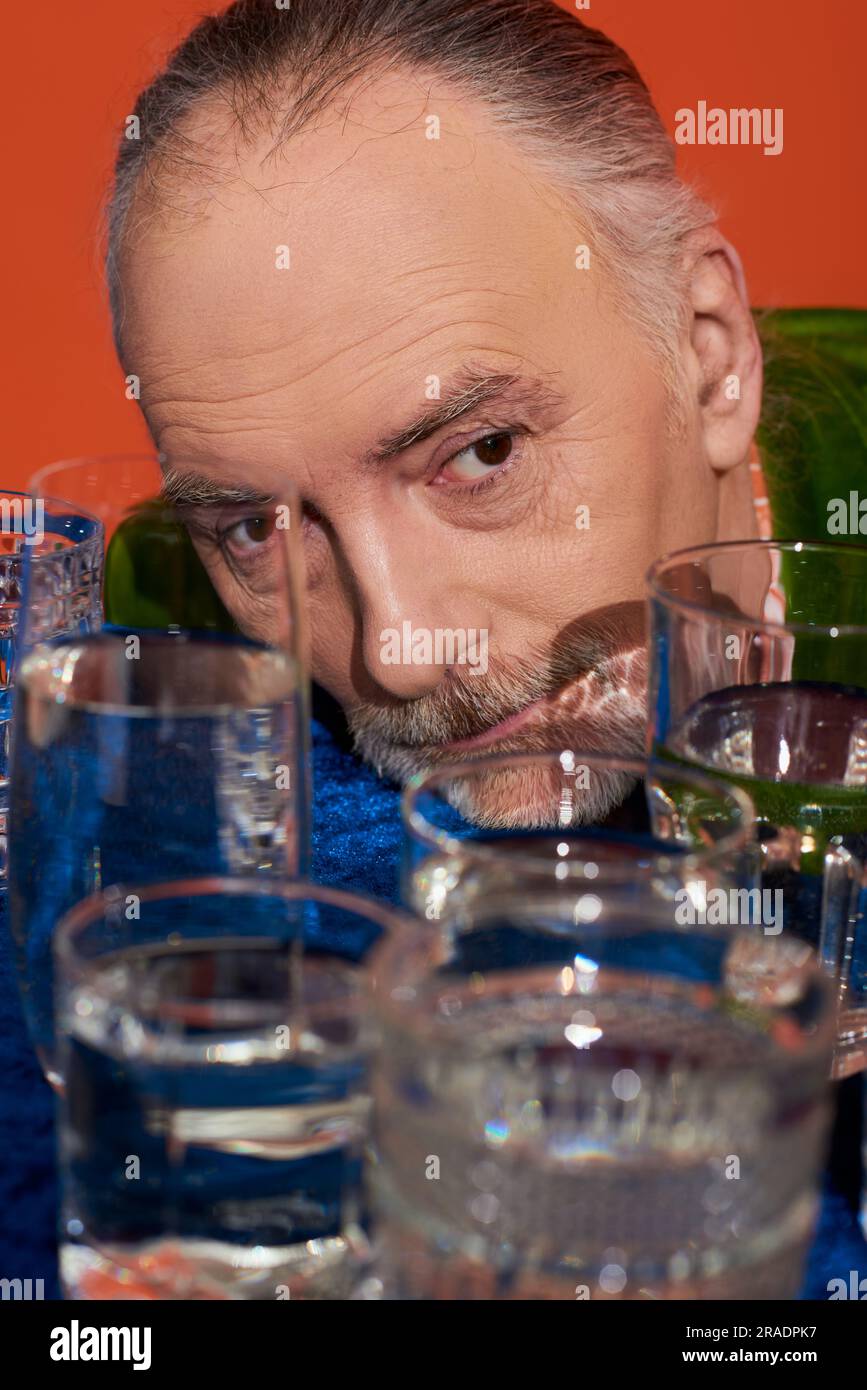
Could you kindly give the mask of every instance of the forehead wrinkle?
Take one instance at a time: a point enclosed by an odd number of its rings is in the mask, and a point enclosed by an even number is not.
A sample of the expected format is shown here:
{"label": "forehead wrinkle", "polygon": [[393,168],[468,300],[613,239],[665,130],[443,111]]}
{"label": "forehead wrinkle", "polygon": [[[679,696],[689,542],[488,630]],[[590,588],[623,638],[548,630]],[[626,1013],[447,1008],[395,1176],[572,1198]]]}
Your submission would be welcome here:
{"label": "forehead wrinkle", "polygon": [[[514,298],[531,300],[532,296],[519,290],[479,289],[476,285],[442,291],[434,296],[424,296],[393,315],[387,320],[373,329],[369,326],[354,339],[336,350],[335,354],[326,359],[328,363],[336,361],[339,355],[366,346],[410,321],[415,322],[424,315],[429,315],[431,310],[454,299],[481,298],[492,295],[503,299]],[[425,338],[443,330],[458,326],[484,326],[485,320],[477,317],[470,306],[458,319],[451,319],[426,327],[417,337],[408,339],[397,348],[389,350],[390,355],[414,347]],[[402,275],[398,275],[392,283],[397,283]]]}
{"label": "forehead wrinkle", "polygon": [[[513,274],[502,267],[488,265],[483,268],[494,276],[502,276],[506,283],[502,285],[475,282],[449,285],[424,295],[424,283],[418,283],[420,277],[437,277],[436,284],[440,283],[454,266],[446,264],[438,267],[420,266],[400,271],[384,279],[384,287],[397,287],[403,282],[414,281],[413,288],[424,296],[415,308],[410,309],[407,313],[416,314],[430,311],[447,304],[450,300],[471,298],[481,303],[488,300],[515,300],[536,305],[543,298],[539,290],[505,287],[525,283],[529,277],[525,267],[522,274]],[[465,314],[468,323],[475,321],[472,303]],[[477,273],[481,273],[482,262],[477,265]],[[400,322],[399,318],[392,321],[395,326]]]}
{"label": "forehead wrinkle", "polygon": [[[286,344],[278,346],[223,353],[212,353],[208,362],[197,360],[178,366],[168,367],[161,373],[158,365],[150,368],[142,378],[143,384],[147,386],[149,395],[156,388],[171,386],[176,383],[182,384],[185,377],[214,368],[231,367],[233,363],[242,363],[254,358],[275,356],[286,352]],[[204,396],[197,391],[195,395],[186,397],[188,401],[206,404],[221,404],[262,394],[267,394],[280,388],[276,387],[263,387],[248,393],[234,393],[230,395]],[[170,397],[157,398],[161,404],[171,399]]]}
{"label": "forehead wrinkle", "polygon": [[[337,353],[350,352],[360,347],[366,347],[409,321],[414,324],[421,318],[429,318],[431,311],[456,299],[472,301],[458,318],[447,318],[434,324],[427,323],[419,333],[387,349],[380,357],[380,361],[387,362],[399,354],[413,350],[426,340],[441,332],[455,328],[472,330],[485,327],[494,327],[510,336],[515,325],[481,317],[479,313],[482,302],[490,298],[502,300],[515,299],[532,303],[536,299],[528,291],[472,286],[438,291],[434,296],[424,295],[373,330],[369,328],[352,342],[339,349]],[[397,284],[405,275],[401,271],[390,283]],[[418,273],[424,272],[425,267],[418,267]]]}
{"label": "forehead wrinkle", "polygon": [[[340,361],[349,348],[345,348],[316,363],[300,375],[283,376],[276,385],[228,395],[204,397],[199,390],[194,397],[154,396],[151,389],[144,393],[142,404],[146,410],[174,411],[189,425],[190,407],[196,404],[212,408],[217,412],[217,419],[210,424],[200,420],[193,426],[199,435],[220,435],[230,431],[252,434],[277,422],[285,429],[283,393],[299,387]],[[401,366],[401,377],[406,381],[410,375],[405,358],[412,354],[420,357],[422,347],[429,360],[418,362],[419,381],[428,375],[436,359],[475,361],[483,354],[502,371],[513,372],[525,362],[525,355],[500,341],[481,343],[477,335],[463,345],[459,342],[450,343],[446,351],[426,345],[437,333],[453,328],[460,329],[462,339],[468,327],[467,319],[463,317],[437,326],[376,355],[367,370],[355,368],[348,373],[350,384],[341,390],[341,398],[345,403],[372,387],[378,387],[381,379],[396,362]],[[270,399],[271,409],[263,413],[265,418],[254,421],[245,416],[236,417],[232,408],[246,400],[265,403]],[[321,409],[311,404],[305,408],[302,401],[300,412],[293,412],[292,434],[301,425],[320,418]],[[503,334],[510,335],[508,325],[483,320],[471,323],[472,330],[494,326],[500,339]],[[386,402],[390,403],[395,394],[394,381],[386,381],[383,386]],[[176,423],[169,421],[163,431],[184,426],[180,420]],[[369,401],[363,403],[366,413],[372,409]],[[362,339],[366,346],[372,340]]]}
{"label": "forehead wrinkle", "polygon": [[[285,389],[287,384],[284,379],[272,386],[263,385],[249,390],[235,390],[214,394],[204,394],[200,387],[196,392],[177,395],[172,391],[162,395],[149,377],[147,383],[143,382],[142,399],[150,408],[168,409],[174,407],[180,410],[188,410],[192,407],[203,406],[219,411],[230,410],[246,401],[256,401],[266,405],[269,397],[277,398]],[[172,385],[175,391],[182,382],[172,381]],[[273,403],[275,410],[279,409],[279,400],[275,399]]]}
{"label": "forehead wrinkle", "polygon": [[[307,301],[311,284],[314,289],[313,300],[323,293],[333,301],[335,318],[339,314],[338,333],[330,331],[327,352],[322,353],[299,375],[291,371],[291,382],[302,384],[320,370],[331,365],[346,371],[344,357],[362,347],[371,352],[371,345],[400,329],[405,321],[429,317],[434,307],[473,298],[477,301],[495,296],[502,306],[513,306],[540,302],[540,290],[547,306],[551,303],[552,289],[544,293],[541,266],[535,265],[536,275],[532,275],[525,259],[520,268],[497,263],[496,248],[487,248],[482,254],[468,247],[459,260],[437,258],[436,264],[405,265],[397,271],[387,256],[377,263],[370,288],[376,287],[376,298],[370,295],[363,280],[356,288],[361,291],[362,303],[357,293],[348,296],[353,302],[341,304],[334,302],[334,295],[341,290],[339,279],[334,284],[327,274],[307,274]],[[206,354],[201,350],[208,333],[206,324],[198,330],[199,360],[188,369],[194,373],[202,366],[206,371],[208,360],[220,361],[229,368],[236,361],[242,364],[273,357],[276,371],[280,369],[282,356],[294,353],[294,344],[286,342],[282,345],[240,348],[237,352],[214,353],[208,340]],[[322,300],[311,304],[302,298],[299,307],[304,322],[295,336],[298,342],[309,332],[314,353],[317,333],[322,339],[327,331],[328,314],[322,315]],[[282,326],[273,309],[275,298],[252,281],[245,292],[241,281],[238,295],[246,293],[251,303],[271,311],[256,324],[257,335],[270,319],[272,333],[279,333]],[[491,285],[481,288],[476,284],[458,285],[425,295],[424,284],[432,280],[477,276],[481,270],[505,282],[502,287]],[[452,330],[457,320],[450,316],[443,323],[428,327],[401,345],[397,351],[410,350],[438,331]],[[497,316],[476,321],[471,310],[460,315],[460,326],[481,324],[514,334],[515,324],[496,323]],[[383,290],[391,291],[385,298],[396,298],[402,281],[416,291],[411,297],[416,302],[406,306],[382,304]],[[280,383],[264,390],[258,387],[234,397],[240,399],[276,394],[284,383],[282,377]],[[347,323],[363,325],[348,342],[340,343],[340,331]],[[221,383],[217,380],[207,384],[206,393],[225,400]],[[181,369],[165,378],[165,384],[185,381],[185,372]],[[529,278],[540,282],[535,294],[521,288]],[[289,297],[283,316],[288,319],[294,307]],[[224,238],[216,243],[218,252],[226,253]],[[384,321],[371,326],[371,318],[384,315]],[[385,360],[393,359],[396,350],[388,348]],[[217,314],[223,301],[213,303],[212,307]],[[516,254],[511,246],[506,262]],[[304,248],[300,245],[297,249],[303,260]],[[288,328],[283,326],[283,336],[288,336]],[[296,254],[295,264],[303,268]],[[422,248],[416,246],[414,259]],[[353,365],[353,376],[357,377],[357,368]],[[236,326],[234,322],[229,329],[234,333]],[[160,382],[156,373],[153,382]]]}
{"label": "forehead wrinkle", "polygon": [[[415,320],[420,310],[415,305],[372,334],[367,332],[316,361],[298,375],[282,376],[273,386],[260,386],[248,391],[234,391],[229,395],[218,393],[206,396],[198,388],[195,398],[176,398],[154,395],[154,379],[148,376],[146,393],[149,404],[163,406],[174,404],[187,407],[194,399],[200,404],[231,407],[234,403],[246,400],[263,400],[304,384],[324,370],[336,367],[339,371],[342,358],[362,347],[370,347],[378,338],[409,320]],[[499,333],[510,335],[511,327],[508,323],[479,318],[467,314],[427,327],[416,335],[374,355],[375,361],[369,374],[352,369],[353,384],[343,395],[352,394],[369,384],[389,365],[406,354],[415,351],[437,334],[455,329],[494,329]],[[236,361],[242,362],[255,355],[269,355],[267,350],[258,354],[243,352],[217,360],[224,366]],[[169,374],[168,380],[183,379],[183,374],[201,370],[202,363]],[[292,350],[288,344],[281,348],[269,350],[276,358]],[[501,354],[508,350],[501,346],[488,349]],[[443,295],[444,300],[463,293],[458,291]],[[425,301],[425,307],[430,307],[430,301]],[[513,292],[505,292],[510,298]]]}
{"label": "forehead wrinkle", "polygon": [[[426,274],[439,274],[459,270],[470,269],[476,271],[484,267],[488,271],[513,274],[522,278],[526,276],[527,268],[525,264],[517,265],[513,271],[481,258],[468,257],[467,259],[458,261],[452,260],[434,264],[428,262],[403,268],[387,279],[386,283],[395,284],[402,280]],[[488,292],[508,294],[513,292],[497,288]],[[473,290],[479,287],[473,285]]]}
{"label": "forehead wrinkle", "polygon": [[[342,355],[372,345],[376,340],[402,326],[407,321],[415,322],[454,299],[495,297],[499,299],[535,303],[536,296],[524,291],[493,286],[466,285],[444,290],[430,296],[421,291],[410,304],[373,328],[369,328],[315,362],[299,377],[291,377],[294,385],[328,366],[338,364]],[[275,333],[282,330],[283,342],[257,347],[245,345],[237,350],[220,353],[220,349],[208,350],[208,362],[198,360],[188,366],[173,367],[162,377],[153,367],[146,376],[150,386],[182,379],[186,375],[217,364],[230,367],[235,363],[274,357],[276,370],[280,370],[278,357],[293,350],[293,344],[285,341],[286,329],[277,318],[272,318]],[[425,328],[417,338],[410,338],[391,353],[406,350],[443,329],[457,327],[483,327],[489,321],[478,317],[469,305],[460,318],[451,318]],[[212,400],[243,399],[278,391],[286,381],[282,376],[280,384],[244,393],[234,393],[229,399],[217,393]],[[398,285],[403,278],[414,277],[434,269],[421,265],[409,271],[400,271],[387,282],[391,285]],[[211,398],[200,397],[201,401],[210,403]],[[438,269],[451,268],[447,263]],[[314,326],[320,328],[321,317]]]}
{"label": "forehead wrinkle", "polygon": [[[476,361],[482,353],[497,371],[510,371],[525,364],[525,345],[517,352],[514,345],[514,323],[475,318],[468,312],[427,327],[385,349],[376,339],[404,323],[417,324],[421,312],[480,292],[470,288],[464,291],[442,291],[435,300],[421,298],[373,335],[366,333],[318,359],[298,375],[294,360],[285,371],[282,361],[292,353],[292,344],[221,354],[213,364],[209,359],[167,373],[164,378],[145,377],[142,405],[155,434],[167,435],[174,429],[191,429],[204,439],[230,435],[253,437],[265,431],[275,431],[297,450],[299,430],[305,430],[321,417],[322,408],[313,400],[321,383],[315,379],[335,370],[342,372],[347,384],[341,388],[341,399],[359,401],[366,418],[373,411],[381,421],[395,396],[395,382],[386,378],[397,363],[402,382],[412,375],[412,358],[418,362],[419,381],[439,368],[439,362]],[[253,359],[267,359],[276,379],[272,385],[257,383],[249,389],[228,389],[225,376],[235,362],[242,365]],[[314,383],[309,401],[293,401],[289,393]],[[518,290],[493,291],[506,301],[533,298]],[[437,348],[436,334],[450,333],[457,328],[457,338]],[[359,348],[365,348],[365,365],[344,360]],[[259,418],[254,420],[242,407],[245,401],[257,403]],[[379,404],[373,405],[363,395],[372,388],[383,395]],[[191,377],[195,391],[183,393],[183,382]],[[354,446],[351,451],[356,456],[363,451]],[[373,440],[364,441],[368,453]],[[409,390],[406,397],[408,404],[414,394]],[[292,417],[287,419],[287,403]]]}

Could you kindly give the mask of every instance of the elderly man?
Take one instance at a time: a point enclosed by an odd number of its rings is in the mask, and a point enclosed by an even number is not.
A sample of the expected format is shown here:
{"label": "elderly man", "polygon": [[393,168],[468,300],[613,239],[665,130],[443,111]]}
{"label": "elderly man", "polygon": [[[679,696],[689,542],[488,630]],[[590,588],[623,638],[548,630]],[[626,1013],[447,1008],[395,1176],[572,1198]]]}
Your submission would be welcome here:
{"label": "elderly man", "polygon": [[640,749],[644,724],[643,573],[658,554],[688,544],[767,534],[766,498],[752,444],[761,404],[762,359],[740,263],[708,209],[677,177],[671,145],[631,59],[605,37],[546,0],[296,0],[242,0],[196,28],[138,103],[134,139],[123,139],[112,208],[109,266],[118,347],[158,447],[174,460],[173,497],[249,487],[250,505],[226,500],[226,564],[263,565],[275,538],[253,524],[256,503],[291,478],[301,492],[313,638],[312,675],[342,705],[359,750],[382,773],[401,779],[429,763],[486,750],[530,750],[558,743]]}

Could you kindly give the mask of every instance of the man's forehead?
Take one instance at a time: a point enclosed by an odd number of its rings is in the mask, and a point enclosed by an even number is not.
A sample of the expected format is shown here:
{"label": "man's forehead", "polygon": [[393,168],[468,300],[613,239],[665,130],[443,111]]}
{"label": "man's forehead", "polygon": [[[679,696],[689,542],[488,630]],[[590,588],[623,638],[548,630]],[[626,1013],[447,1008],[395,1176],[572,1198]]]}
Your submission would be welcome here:
{"label": "man's forehead", "polygon": [[253,333],[260,351],[279,350],[281,341],[301,346],[306,338],[315,360],[317,346],[352,346],[354,338],[397,351],[421,331],[435,332],[476,312],[483,318],[521,316],[559,292],[558,260],[574,287],[574,230],[543,179],[472,103],[426,92],[415,82],[400,100],[394,87],[358,93],[342,119],[339,113],[296,136],[275,154],[273,134],[263,132],[240,155],[233,173],[228,163],[210,181],[200,176],[185,194],[179,185],[172,216],[134,222],[121,265],[127,298],[127,352],[155,333],[201,361],[201,347],[218,326],[222,351],[248,353]]}
{"label": "man's forehead", "polygon": [[[191,217],[152,223],[138,242],[131,235],[125,267],[125,369],[141,377],[141,403],[158,446],[175,455],[224,459],[247,477],[280,458],[302,486],[315,487],[313,476],[340,476],[398,436],[414,432],[427,409],[460,395],[464,372],[519,380],[508,406],[518,419],[530,389],[545,410],[548,390],[557,391],[564,360],[593,344],[596,279],[576,270],[575,249],[582,232],[543,176],[468,103],[420,99],[417,88],[410,99],[368,109],[360,96],[347,119],[303,132],[276,155],[271,134],[245,152],[236,175],[196,189],[210,200]],[[439,140],[427,139],[426,116],[440,116]]]}

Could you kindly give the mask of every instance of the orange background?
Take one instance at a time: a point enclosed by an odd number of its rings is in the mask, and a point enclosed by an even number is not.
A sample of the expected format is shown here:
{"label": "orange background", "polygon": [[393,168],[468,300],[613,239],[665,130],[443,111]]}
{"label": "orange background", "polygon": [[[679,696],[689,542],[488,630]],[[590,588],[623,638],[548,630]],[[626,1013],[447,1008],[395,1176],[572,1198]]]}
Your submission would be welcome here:
{"label": "orange background", "polygon": [[[205,0],[78,0],[40,0],[4,12],[7,212],[3,226],[8,311],[3,370],[5,461],[0,486],[22,486],[33,469],[59,457],[147,449],[149,441],[136,404],[125,399],[123,378],[114,357],[101,274],[100,209],[109,182],[116,140],[139,89],[196,17],[212,9]],[[651,0],[593,0],[581,16],[627,48],[649,84],[669,130],[680,106],[783,107],[785,146],[779,157],[767,157],[757,147],[684,147],[680,151],[681,166],[720,210],[723,228],[742,253],[754,304],[867,306],[867,259],[864,255],[864,53],[867,46],[867,7],[862,0]],[[575,0],[557,0],[572,10]]]}

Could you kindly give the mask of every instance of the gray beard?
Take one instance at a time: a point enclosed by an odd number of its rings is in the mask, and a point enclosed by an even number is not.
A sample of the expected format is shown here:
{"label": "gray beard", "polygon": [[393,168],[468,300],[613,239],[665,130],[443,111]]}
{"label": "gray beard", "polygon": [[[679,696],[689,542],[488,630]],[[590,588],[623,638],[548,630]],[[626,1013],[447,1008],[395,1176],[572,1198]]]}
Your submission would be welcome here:
{"label": "gray beard", "polygon": [[568,823],[564,825],[559,811],[556,793],[542,771],[528,772],[516,770],[513,774],[493,772],[480,778],[455,779],[447,786],[446,799],[467,821],[481,828],[515,830],[535,829],[572,831],[577,827],[598,824],[627,799],[635,784],[635,779],[616,772],[594,774],[591,786],[576,792]]}
{"label": "gray beard", "polygon": [[[348,715],[357,751],[381,774],[403,785],[413,775],[439,765],[485,757],[485,752],[452,753],[441,745],[487,729],[532,702],[550,695],[564,685],[562,658],[544,665],[517,661],[469,681],[455,676],[427,695],[392,709],[363,704]],[[580,765],[580,752],[607,751],[626,757],[644,756],[646,650],[642,647],[602,657],[576,688],[565,688],[539,727],[522,729],[497,741],[496,754],[523,754],[572,748]],[[622,774],[592,772],[589,788],[576,789],[569,824],[563,825],[558,808],[559,775],[541,769],[513,768],[491,771],[482,777],[455,779],[446,793],[451,804],[468,820],[483,827],[512,829],[572,827],[600,822],[626,798],[634,782]],[[570,724],[580,717],[585,723],[578,739],[570,734]]]}

